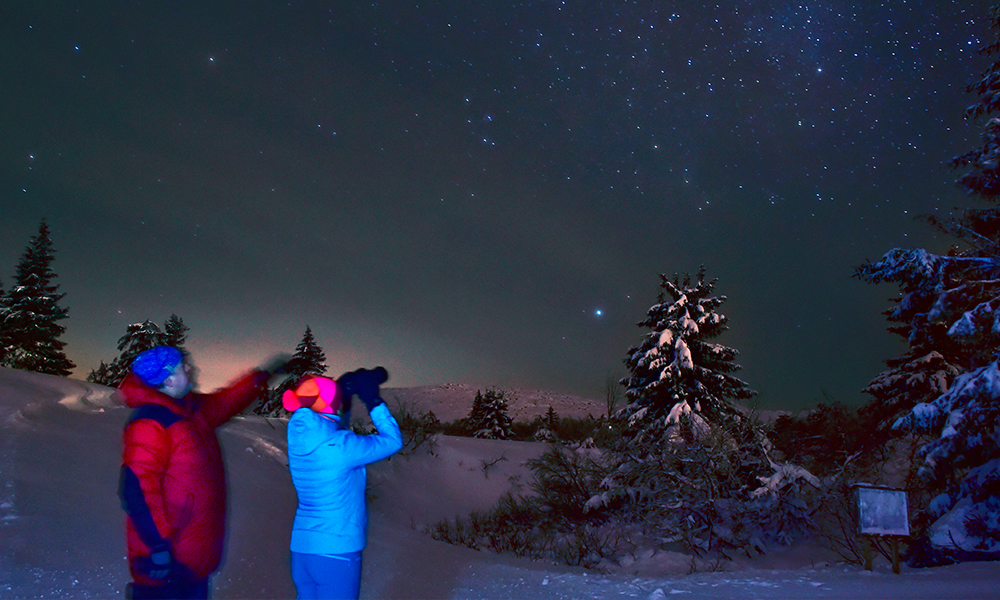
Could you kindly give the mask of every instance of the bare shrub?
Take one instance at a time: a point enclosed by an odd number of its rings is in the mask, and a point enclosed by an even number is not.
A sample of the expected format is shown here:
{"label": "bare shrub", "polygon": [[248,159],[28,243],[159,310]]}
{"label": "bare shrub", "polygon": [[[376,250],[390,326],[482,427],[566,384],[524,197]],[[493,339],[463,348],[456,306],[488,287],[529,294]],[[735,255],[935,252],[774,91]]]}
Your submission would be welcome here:
{"label": "bare shrub", "polygon": [[435,436],[440,432],[442,427],[440,422],[432,411],[418,412],[411,409],[407,403],[396,398],[395,403],[396,407],[393,412],[400,427],[404,442],[400,455],[411,455],[426,444],[429,453],[433,454],[435,449]]}
{"label": "bare shrub", "polygon": [[506,495],[491,511],[436,525],[429,533],[437,539],[474,547],[592,568],[636,550],[638,541],[661,548],[676,546],[698,558],[704,567],[714,560],[729,560],[734,552],[763,553],[768,544],[787,544],[809,532],[813,512],[808,502],[808,495],[818,489],[818,481],[804,470],[770,463],[762,446],[759,426],[750,419],[732,423],[729,428],[710,428],[689,439],[663,446],[657,451],[639,448],[610,449],[597,447],[590,439],[575,444],[553,443],[541,456],[528,462],[533,475],[528,496]]}

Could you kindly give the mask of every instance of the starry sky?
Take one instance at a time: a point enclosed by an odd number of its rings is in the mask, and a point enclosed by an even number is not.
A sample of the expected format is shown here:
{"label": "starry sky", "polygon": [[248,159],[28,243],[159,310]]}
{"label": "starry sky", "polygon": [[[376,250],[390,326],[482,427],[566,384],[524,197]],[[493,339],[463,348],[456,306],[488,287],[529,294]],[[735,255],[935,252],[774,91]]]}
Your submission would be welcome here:
{"label": "starry sky", "polygon": [[982,124],[963,120],[967,82],[989,63],[974,51],[989,41],[987,0],[702,2],[606,1],[470,2],[230,1],[173,2],[9,0],[0,7],[0,284],[10,286],[18,259],[45,217],[57,252],[53,266],[69,313],[64,339],[78,378],[117,355],[116,344],[128,324],[178,314],[190,328],[188,346],[200,371],[201,388],[212,389],[276,352],[292,352],[309,325],[335,374],[362,366],[386,365],[394,386],[464,383],[545,389],[603,399],[607,378],[624,376],[623,357],[644,332],[636,326],[656,299],[660,274],[693,273],[705,265],[731,327],[718,341],[739,350],[740,376],[759,392],[759,407],[798,409],[833,400],[856,406],[867,398],[860,391],[902,347],[881,316],[897,289],[853,280],[854,267],[895,247],[946,248],[916,215],[943,214],[972,202],[957,189],[946,161],[974,147]]}

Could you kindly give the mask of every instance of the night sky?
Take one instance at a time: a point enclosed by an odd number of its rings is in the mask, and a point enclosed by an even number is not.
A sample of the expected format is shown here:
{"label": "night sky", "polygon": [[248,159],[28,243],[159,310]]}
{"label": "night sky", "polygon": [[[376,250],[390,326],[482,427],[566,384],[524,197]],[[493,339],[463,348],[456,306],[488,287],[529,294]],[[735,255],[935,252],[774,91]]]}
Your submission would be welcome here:
{"label": "night sky", "polygon": [[538,388],[602,398],[607,376],[624,376],[623,357],[644,332],[636,326],[656,299],[660,274],[694,273],[705,264],[731,328],[719,341],[740,351],[741,377],[760,393],[760,407],[797,409],[835,400],[856,406],[866,398],[859,390],[903,349],[881,314],[897,289],[853,280],[853,267],[894,247],[944,248],[917,214],[943,214],[972,202],[956,188],[946,160],[974,148],[982,123],[963,121],[967,82],[989,63],[974,51],[988,41],[987,0],[860,2],[504,2],[203,1],[133,2],[7,0],[0,6],[0,281],[6,290],[29,239],[46,217],[56,251],[54,269],[69,312],[64,339],[78,378],[117,355],[116,343],[129,323],[180,316],[191,329],[188,344],[207,390],[276,352],[292,352],[308,324],[326,352],[331,373],[383,363],[397,387],[451,382]]}

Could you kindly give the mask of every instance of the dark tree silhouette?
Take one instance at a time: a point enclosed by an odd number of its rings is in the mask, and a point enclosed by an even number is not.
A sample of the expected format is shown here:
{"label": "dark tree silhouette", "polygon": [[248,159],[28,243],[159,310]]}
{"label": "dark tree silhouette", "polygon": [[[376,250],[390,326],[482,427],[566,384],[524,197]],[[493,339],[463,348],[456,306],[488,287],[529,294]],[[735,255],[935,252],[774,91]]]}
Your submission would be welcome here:
{"label": "dark tree silhouette", "polygon": [[469,417],[467,419],[468,429],[474,437],[492,439],[510,439],[512,435],[512,421],[508,414],[508,403],[505,391],[488,388],[485,394],[478,390],[473,402]]}
{"label": "dark tree silhouette", "polygon": [[75,366],[67,357],[64,351],[65,343],[59,339],[66,329],[58,322],[68,317],[68,310],[59,305],[65,294],[58,293],[58,285],[53,282],[56,276],[51,267],[54,251],[47,222],[43,219],[40,224],[38,234],[31,239],[17,267],[13,285],[4,297],[0,313],[0,364],[14,368],[61,376],[69,375]]}
{"label": "dark tree silhouette", "polygon": [[282,405],[281,396],[285,391],[294,387],[305,374],[324,375],[329,367],[325,364],[325,353],[316,341],[310,327],[307,326],[302,338],[296,348],[291,361],[287,367],[289,375],[275,387],[269,390],[265,399],[252,409],[252,413],[264,416],[285,416],[289,414]]}

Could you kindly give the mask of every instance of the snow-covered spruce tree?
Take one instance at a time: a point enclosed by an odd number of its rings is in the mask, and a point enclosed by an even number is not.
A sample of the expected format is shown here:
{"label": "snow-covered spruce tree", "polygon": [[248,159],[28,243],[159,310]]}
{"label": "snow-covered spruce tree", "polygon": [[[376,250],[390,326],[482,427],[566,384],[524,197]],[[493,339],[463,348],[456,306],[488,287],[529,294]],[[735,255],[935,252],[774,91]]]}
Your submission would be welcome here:
{"label": "snow-covered spruce tree", "polygon": [[310,327],[307,326],[302,338],[296,348],[293,357],[295,364],[292,368],[293,374],[301,376],[307,373],[320,374],[326,373],[328,367],[325,363],[326,357],[324,352],[315,339]]}
{"label": "snow-covered spruce tree", "polygon": [[324,375],[329,367],[325,363],[326,357],[324,351],[318,344],[309,326],[307,326],[302,338],[296,347],[292,359],[287,367],[289,376],[284,379],[267,393],[265,399],[255,406],[251,412],[258,415],[280,417],[289,415],[282,405],[281,395],[287,390],[297,385],[300,379],[307,374]]}
{"label": "snow-covered spruce tree", "polygon": [[503,390],[488,389],[484,394],[478,389],[467,421],[467,427],[473,437],[491,439],[510,439],[512,435],[512,421],[508,414],[508,402],[506,394]]}
{"label": "snow-covered spruce tree", "polygon": [[[947,381],[931,387],[917,377],[900,380],[898,397],[921,401],[910,407],[893,423],[896,429],[935,433],[939,437],[923,447],[921,472],[929,492],[935,497],[914,522],[918,543],[910,564],[932,564],[971,552],[1000,552],[1000,381],[997,362],[1000,357],[1000,208],[996,205],[1000,197],[1000,118],[1000,60],[996,60],[969,88],[980,100],[966,111],[969,118],[987,116],[982,147],[952,160],[953,166],[967,169],[958,179],[958,185],[989,203],[985,208],[970,208],[949,219],[926,218],[932,226],[955,237],[957,244],[945,255],[935,255],[923,249],[891,249],[878,263],[861,265],[856,273],[869,282],[894,282],[901,288],[895,316],[910,339],[911,354],[914,347],[937,352],[948,366]],[[1000,51],[1000,3],[990,11],[994,42],[982,52],[992,55]],[[907,397],[910,379],[927,390]]]}
{"label": "snow-covered spruce tree", "polygon": [[185,351],[186,333],[189,329],[177,315],[172,314],[166,322],[167,331],[163,331],[154,321],[148,319],[140,323],[129,324],[126,328],[126,332],[118,341],[117,348],[120,354],[110,363],[103,362],[87,376],[87,381],[116,388],[128,373],[133,361],[141,352],[160,345],[171,345]]}
{"label": "snow-covered spruce tree", "polygon": [[714,295],[715,280],[707,281],[703,267],[695,278],[661,277],[659,297],[639,326],[647,331],[639,344],[629,349],[625,362],[629,375],[622,380],[627,404],[616,413],[625,433],[601,459],[610,474],[600,483],[600,491],[587,501],[587,511],[605,514],[620,522],[630,523],[655,539],[683,540],[688,550],[696,553],[763,550],[768,540],[784,544],[809,528],[809,511],[800,500],[801,480],[814,489],[815,479],[798,467],[773,463],[767,455],[768,444],[762,426],[735,402],[756,396],[746,383],[732,375],[741,367],[733,362],[738,351],[711,341],[727,330],[727,319],[716,311],[727,298]]}
{"label": "snow-covered spruce tree", "polygon": [[0,364],[13,368],[61,376],[68,376],[75,365],[68,359],[64,351],[65,343],[58,338],[66,331],[58,322],[68,317],[68,310],[58,304],[65,294],[56,293],[59,285],[52,283],[56,276],[51,267],[54,251],[47,224],[44,219],[40,222],[38,234],[31,239],[17,267],[13,285],[4,297],[0,313],[0,339],[4,344],[0,351]]}
{"label": "snow-covered spruce tree", "polygon": [[694,281],[688,274],[682,281],[676,275],[672,281],[662,274],[658,299],[638,326],[647,330],[639,344],[630,348],[625,362],[629,375],[620,381],[625,388],[626,404],[617,415],[626,421],[631,436],[627,443],[645,447],[675,440],[683,434],[689,437],[714,424],[724,425],[740,413],[733,401],[750,399],[757,394],[746,383],[731,375],[741,367],[733,361],[739,352],[734,349],[710,341],[728,329],[726,317],[715,311],[727,298],[713,295],[716,280],[706,281],[704,266]]}
{"label": "snow-covered spruce tree", "polygon": [[[577,443],[554,442],[546,454],[528,463],[534,475],[530,495],[514,501],[502,501],[492,513],[471,523],[438,528],[435,537],[485,547],[512,549],[527,556],[550,557],[570,564],[591,565],[673,543],[705,560],[735,552],[751,553],[798,538],[812,527],[812,509],[803,499],[816,491],[820,482],[802,468],[770,462],[762,426],[735,402],[755,395],[745,383],[734,377],[736,350],[710,342],[726,329],[726,318],[715,311],[726,298],[713,296],[714,281],[706,281],[704,268],[695,280],[661,277],[660,297],[640,326],[648,330],[639,345],[629,349],[626,361],[630,375],[623,380],[628,404],[619,410],[609,431],[623,433],[598,447],[593,438]],[[473,411],[482,410],[483,397],[478,394]]]}

